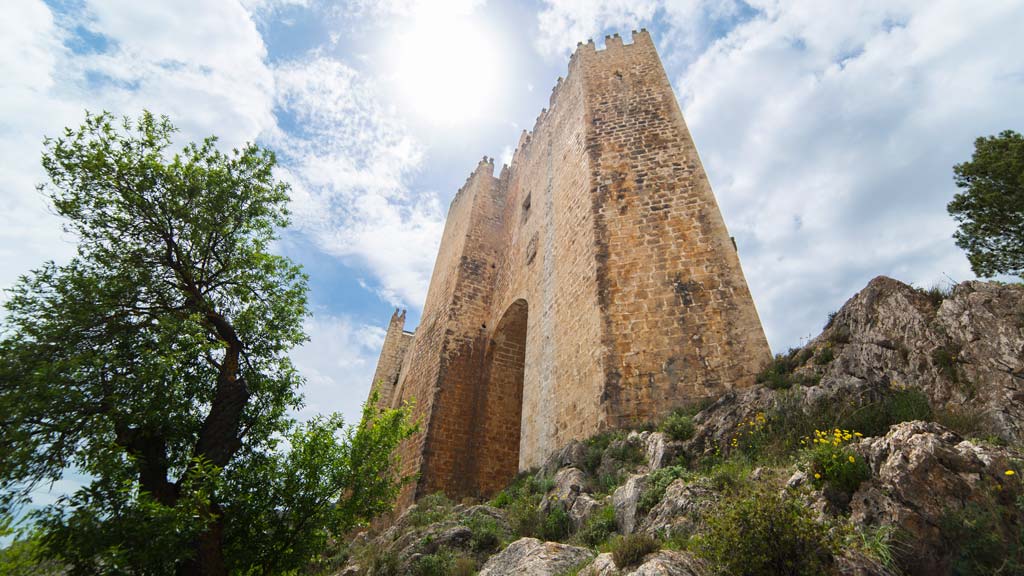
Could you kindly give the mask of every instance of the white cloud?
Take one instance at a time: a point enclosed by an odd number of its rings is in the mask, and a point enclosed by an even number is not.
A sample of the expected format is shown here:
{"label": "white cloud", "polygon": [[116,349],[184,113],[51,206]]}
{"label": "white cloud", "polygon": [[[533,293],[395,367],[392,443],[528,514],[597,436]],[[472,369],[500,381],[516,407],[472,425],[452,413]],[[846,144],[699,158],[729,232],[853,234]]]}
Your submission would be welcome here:
{"label": "white cloud", "polygon": [[[0,167],[0,287],[10,286],[17,276],[49,259],[65,260],[73,251],[73,241],[61,235],[59,222],[33,187],[45,179],[39,161],[44,135],[58,135],[65,126],[80,125],[85,110],[108,110],[118,115],[136,116],[145,108],[172,116],[182,130],[181,139],[198,139],[216,132],[229,147],[255,138],[272,123],[273,77],[264,65],[265,47],[248,14],[235,2],[195,2],[191,5],[120,1],[95,1],[71,14],[56,16],[43,2],[27,0],[6,8],[5,18],[0,20],[0,152],[4,160]],[[87,46],[79,35],[84,31],[103,46]],[[67,46],[82,46],[77,52]]]}
{"label": "white cloud", "polygon": [[867,3],[841,6],[802,2],[764,5],[762,15],[738,27],[707,50],[678,80],[684,113],[700,149],[731,231],[737,236],[747,276],[774,348],[796,344],[801,335],[816,334],[827,311],[837,307],[876,274],[886,274],[921,285],[972,278],[967,262],[950,238],[955,225],[944,209],[954,192],[950,166],[969,157],[974,137],[1019,125],[1021,119],[1014,103],[1024,101],[1024,69],[1017,54],[1024,53],[1024,39],[1014,30],[1024,16],[1023,7],[995,3],[973,7],[954,2]]}
{"label": "white cloud", "polygon": [[336,411],[342,412],[347,423],[357,423],[361,412],[362,402],[367,398],[378,355],[386,332],[379,327],[356,323],[347,317],[319,314],[305,322],[305,329],[311,340],[293,351],[291,357],[307,381],[304,390],[305,404],[297,416],[303,420],[316,415]]}
{"label": "white cloud", "polygon": [[[565,56],[579,38],[656,24],[655,36],[731,231],[737,238],[745,272],[773,347],[780,350],[818,332],[827,312],[838,307],[874,275],[886,274],[921,285],[972,278],[968,264],[950,237],[955,225],[944,209],[954,192],[950,166],[969,158],[974,137],[1022,126],[1018,103],[1024,101],[1024,38],[1017,29],[1024,18],[1024,6],[1018,3],[967,4],[949,1],[870,1],[840,4],[802,1],[707,2],[658,0],[636,3],[551,0],[538,18],[542,33],[537,47],[543,54]],[[713,23],[720,36],[716,39],[693,23]]]}
{"label": "white cloud", "polygon": [[281,174],[293,184],[293,209],[297,226],[311,235],[325,252],[370,269],[379,282],[379,294],[396,305],[422,306],[443,227],[444,215],[437,197],[429,193],[410,194],[406,182],[422,161],[422,149],[391,111],[382,106],[377,86],[341,62],[324,57],[315,57],[277,67],[278,107],[304,128],[298,133],[277,132],[271,139],[287,160]]}

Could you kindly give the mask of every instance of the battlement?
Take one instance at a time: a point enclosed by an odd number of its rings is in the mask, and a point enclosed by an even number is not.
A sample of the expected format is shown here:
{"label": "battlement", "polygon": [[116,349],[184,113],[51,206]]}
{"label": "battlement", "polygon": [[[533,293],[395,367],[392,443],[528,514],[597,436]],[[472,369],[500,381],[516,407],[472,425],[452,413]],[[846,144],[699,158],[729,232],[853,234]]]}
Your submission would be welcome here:
{"label": "battlement", "polygon": [[629,45],[617,34],[608,35],[599,51],[592,40],[578,45],[531,130],[521,132],[511,161],[494,177],[494,159],[484,155],[453,198],[419,327],[414,335],[404,331],[404,311],[392,316],[377,372],[392,407],[415,397],[414,418],[423,423],[423,431],[400,448],[404,474],[420,474],[399,505],[406,506],[416,497],[441,490],[452,496],[490,496],[520,470],[541,464],[557,447],[607,428],[619,428],[657,420],[674,407],[750,385],[770,353],[735,250],[652,39],[646,30],[634,31]]}

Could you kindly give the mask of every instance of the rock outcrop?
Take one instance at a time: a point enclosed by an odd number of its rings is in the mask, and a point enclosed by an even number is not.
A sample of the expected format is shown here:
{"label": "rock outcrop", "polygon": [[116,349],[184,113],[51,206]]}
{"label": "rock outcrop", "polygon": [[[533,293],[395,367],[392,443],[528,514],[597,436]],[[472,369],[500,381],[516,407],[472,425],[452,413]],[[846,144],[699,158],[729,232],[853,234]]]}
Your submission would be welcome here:
{"label": "rock outcrop", "polygon": [[534,538],[522,538],[511,543],[504,550],[490,558],[480,571],[479,576],[549,576],[575,568],[593,558],[594,553],[589,549],[551,542],[543,542]]}

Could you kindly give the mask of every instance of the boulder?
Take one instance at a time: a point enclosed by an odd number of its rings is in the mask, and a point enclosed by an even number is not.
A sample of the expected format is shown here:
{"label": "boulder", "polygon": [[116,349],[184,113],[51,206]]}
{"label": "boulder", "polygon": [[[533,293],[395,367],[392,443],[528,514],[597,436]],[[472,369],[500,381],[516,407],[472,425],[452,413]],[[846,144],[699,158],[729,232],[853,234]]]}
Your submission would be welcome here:
{"label": "boulder", "polygon": [[586,522],[596,509],[600,508],[601,504],[586,493],[581,493],[575,500],[571,508],[568,509],[569,515],[573,522],[576,529],[580,529]]}
{"label": "boulder", "polygon": [[667,533],[678,531],[692,531],[700,521],[701,514],[715,504],[718,495],[709,487],[699,483],[689,483],[683,479],[677,479],[669,485],[662,500],[650,510],[640,525],[639,530],[650,534]]}
{"label": "boulder", "polygon": [[[948,514],[957,512],[972,504],[991,510],[999,505],[1013,511],[1014,503],[1024,490],[1015,475],[1007,476],[1005,471],[1017,468],[1011,462],[1021,456],[1006,449],[978,444],[965,440],[938,424],[916,421],[894,425],[885,437],[863,439],[851,448],[867,461],[872,471],[872,479],[862,484],[852,497],[850,520],[857,524],[869,526],[887,525],[896,527],[904,536],[905,555],[912,560],[906,567],[909,574],[950,574],[953,551],[942,533],[943,520]],[[993,514],[1000,524],[994,527],[1005,535],[1019,534],[1024,520],[1012,514]]]}
{"label": "boulder", "polygon": [[611,553],[600,554],[592,563],[579,572],[579,576],[700,576],[710,573],[705,564],[688,553],[678,551],[662,550],[647,555],[641,565],[620,570],[615,566]]}
{"label": "boulder", "polygon": [[630,534],[635,530],[639,519],[637,509],[639,501],[648,483],[648,474],[635,474],[630,476],[624,484],[616,489],[612,496],[612,503],[615,509],[616,522],[622,534]]}
{"label": "boulder", "polygon": [[559,469],[566,467],[574,467],[580,469],[585,467],[587,448],[583,443],[577,440],[573,440],[563,447],[548,457],[537,473],[541,477],[549,477],[556,473]]}
{"label": "boulder", "polygon": [[552,542],[542,542],[534,538],[523,538],[513,542],[501,552],[491,557],[481,569],[478,576],[548,576],[572,569],[593,558],[594,553],[588,549]]}

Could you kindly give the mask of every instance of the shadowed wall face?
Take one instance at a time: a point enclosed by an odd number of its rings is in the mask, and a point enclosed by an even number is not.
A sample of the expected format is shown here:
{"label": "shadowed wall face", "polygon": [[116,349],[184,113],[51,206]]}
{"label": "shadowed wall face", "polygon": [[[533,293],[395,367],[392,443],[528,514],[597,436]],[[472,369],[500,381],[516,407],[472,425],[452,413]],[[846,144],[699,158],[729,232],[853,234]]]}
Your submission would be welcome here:
{"label": "shadowed wall face", "polygon": [[488,497],[504,487],[518,472],[527,329],[528,307],[524,300],[518,300],[512,304],[496,327],[486,358],[486,376],[479,425],[480,441],[473,446],[478,466],[476,473],[478,493]]}

